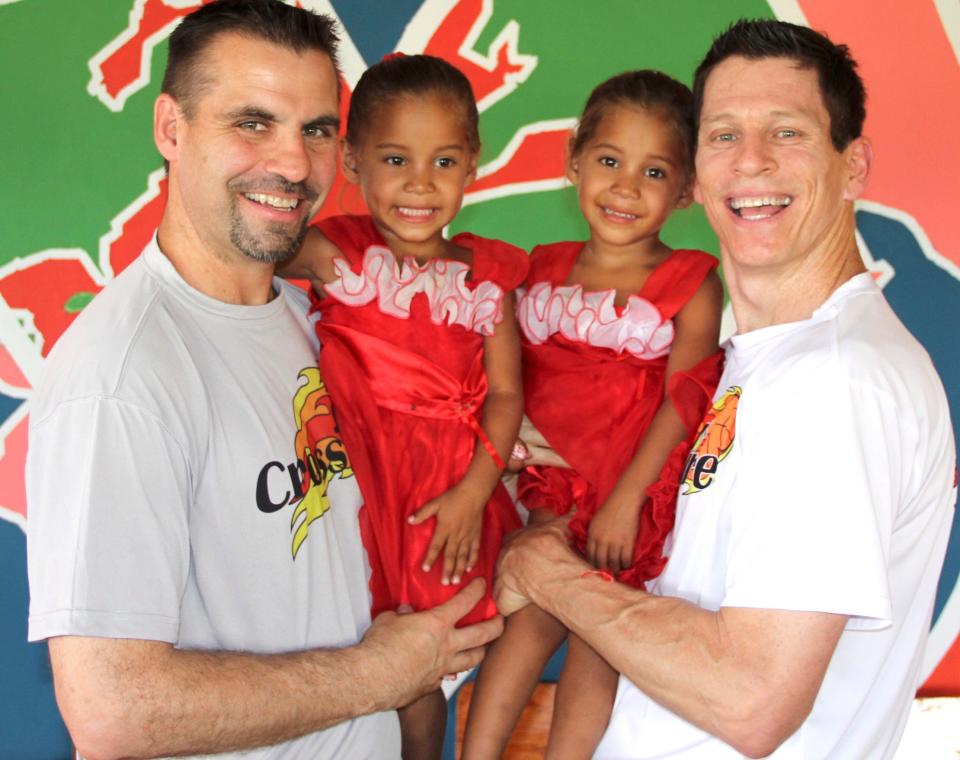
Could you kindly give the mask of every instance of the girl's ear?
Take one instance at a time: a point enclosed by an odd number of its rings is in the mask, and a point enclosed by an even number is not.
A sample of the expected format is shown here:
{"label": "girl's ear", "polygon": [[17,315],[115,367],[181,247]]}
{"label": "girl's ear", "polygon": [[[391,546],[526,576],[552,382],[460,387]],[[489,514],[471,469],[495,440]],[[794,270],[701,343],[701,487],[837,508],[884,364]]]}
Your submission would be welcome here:
{"label": "girl's ear", "polygon": [[477,176],[478,158],[478,154],[474,152],[469,159],[468,170],[465,178],[464,187],[467,187],[475,181]]}
{"label": "girl's ear", "polygon": [[573,185],[577,185],[579,180],[579,155],[573,154],[573,148],[575,136],[571,134],[567,147],[566,177]]}
{"label": "girl's ear", "polygon": [[677,209],[683,209],[688,207],[694,199],[694,191],[695,179],[691,177],[685,184],[678,197],[675,207]]}
{"label": "girl's ear", "polygon": [[341,144],[341,164],[343,173],[348,182],[358,185],[360,180],[358,166],[359,162],[357,153],[346,139],[342,139]]}

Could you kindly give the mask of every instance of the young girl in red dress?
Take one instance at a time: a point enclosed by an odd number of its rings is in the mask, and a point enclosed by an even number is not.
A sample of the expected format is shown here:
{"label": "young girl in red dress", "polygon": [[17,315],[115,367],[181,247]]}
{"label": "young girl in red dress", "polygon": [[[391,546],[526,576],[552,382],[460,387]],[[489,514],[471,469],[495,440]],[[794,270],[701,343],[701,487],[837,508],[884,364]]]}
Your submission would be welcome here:
{"label": "young girl in red dress", "polygon": [[[526,416],[569,467],[528,466],[520,475],[518,496],[535,524],[575,510],[569,524],[575,545],[598,571],[582,579],[585,583],[616,579],[640,587],[663,568],[663,542],[673,523],[675,498],[688,446],[683,444],[699,422],[720,373],[717,350],[722,294],[715,258],[701,251],[668,249],[659,232],[674,209],[686,207],[691,201],[694,140],[690,89],[659,72],[639,71],[618,75],[593,90],[570,145],[568,177],[577,189],[580,207],[589,227],[589,241],[543,245],[532,251],[530,276],[519,296],[518,318],[522,332]],[[465,760],[500,757],[518,716],[529,697],[546,661],[568,634],[556,619],[530,605],[509,618],[505,632],[483,662],[473,697],[464,746]],[[547,758],[591,758],[608,721],[616,689],[617,673],[573,633],[558,686]]]}
{"label": "young girl in red dress", "polygon": [[[449,599],[465,583],[478,575],[487,579],[487,595],[461,623],[485,620],[497,612],[491,596],[493,568],[504,534],[521,526],[512,502],[499,479],[516,437],[522,414],[520,355],[513,291],[524,281],[530,262],[525,252],[508,244],[464,233],[447,240],[442,232],[460,209],[465,188],[475,177],[479,147],[478,114],[469,82],[460,71],[436,57],[393,56],[365,71],[352,95],[341,165],[347,179],[358,186],[371,215],[326,218],[310,229],[301,252],[284,274],[312,278],[314,311],[319,311],[320,367],[333,401],[339,428],[364,498],[360,525],[372,568],[373,615],[405,605],[420,611]],[[404,758],[440,757],[447,705],[439,689],[400,711]]]}

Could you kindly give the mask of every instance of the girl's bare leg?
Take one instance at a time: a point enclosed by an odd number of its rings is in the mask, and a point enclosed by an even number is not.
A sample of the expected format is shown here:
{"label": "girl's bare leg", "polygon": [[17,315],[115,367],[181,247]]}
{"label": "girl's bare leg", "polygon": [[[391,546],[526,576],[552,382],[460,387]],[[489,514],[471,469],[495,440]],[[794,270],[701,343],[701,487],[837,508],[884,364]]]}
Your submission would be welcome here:
{"label": "girl's bare leg", "polygon": [[618,682],[618,674],[607,662],[579,637],[571,632],[568,637],[568,651],[556,692],[550,736],[545,757],[549,760],[586,760],[592,757],[609,722]]}
{"label": "girl's bare leg", "polygon": [[566,630],[554,617],[531,605],[508,617],[504,633],[491,647],[482,663],[474,689],[466,726],[462,756],[463,760],[500,760],[522,710],[528,702],[546,663],[566,637]]}
{"label": "girl's bare leg", "polygon": [[402,746],[402,759],[407,760],[441,760],[447,713],[447,702],[441,689],[428,693],[406,706],[398,710],[401,730]]}

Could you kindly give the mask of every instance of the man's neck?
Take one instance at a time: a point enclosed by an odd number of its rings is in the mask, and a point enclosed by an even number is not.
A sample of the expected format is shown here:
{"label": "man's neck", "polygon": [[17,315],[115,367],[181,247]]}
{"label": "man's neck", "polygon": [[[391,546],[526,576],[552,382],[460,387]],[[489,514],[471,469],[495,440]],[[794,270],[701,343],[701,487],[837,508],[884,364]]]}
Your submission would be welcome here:
{"label": "man's neck", "polygon": [[821,256],[808,258],[797,265],[775,269],[738,267],[729,256],[723,255],[725,277],[737,325],[737,332],[741,334],[766,327],[809,319],[818,308],[823,305],[838,288],[854,276],[866,270],[852,235],[846,244]]}
{"label": "man's neck", "polygon": [[274,265],[255,261],[236,251],[231,254],[219,255],[198,236],[191,226],[175,214],[165,212],[157,233],[159,247],[185,282],[198,291],[221,302],[238,305],[261,305],[271,300],[275,295],[273,284]]}

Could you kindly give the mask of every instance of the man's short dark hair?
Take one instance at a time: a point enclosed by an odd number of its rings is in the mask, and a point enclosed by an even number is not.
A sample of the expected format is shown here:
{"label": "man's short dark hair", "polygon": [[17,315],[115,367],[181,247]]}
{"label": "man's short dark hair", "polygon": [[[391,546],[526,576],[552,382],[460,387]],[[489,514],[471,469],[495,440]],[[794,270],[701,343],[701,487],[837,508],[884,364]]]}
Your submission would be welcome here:
{"label": "man's short dark hair", "polygon": [[817,75],[821,96],[830,118],[830,134],[833,145],[839,151],[844,150],[851,141],[860,137],[865,116],[865,88],[847,46],[835,44],[824,35],[806,27],[775,20],[739,20],[716,38],[695,73],[693,90],[695,123],[699,124],[706,81],[713,68],[728,57],[739,56],[749,59],[782,58],[794,61],[801,69],[813,69]]}
{"label": "man's short dark hair", "polygon": [[266,41],[299,53],[309,50],[321,51],[328,56],[338,74],[337,47],[339,41],[333,20],[329,17],[287,5],[279,0],[216,0],[187,15],[170,36],[168,59],[161,90],[176,99],[189,118],[198,95],[210,82],[202,67],[202,55],[215,38],[224,33],[234,33]]}

